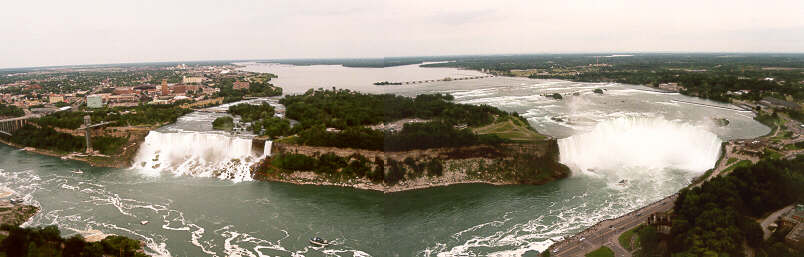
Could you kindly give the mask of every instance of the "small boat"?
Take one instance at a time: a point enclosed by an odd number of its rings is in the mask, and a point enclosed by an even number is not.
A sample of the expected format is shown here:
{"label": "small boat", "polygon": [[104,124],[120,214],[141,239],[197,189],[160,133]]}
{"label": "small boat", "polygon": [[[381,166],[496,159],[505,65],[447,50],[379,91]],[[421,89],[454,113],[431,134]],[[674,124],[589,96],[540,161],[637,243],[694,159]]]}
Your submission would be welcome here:
{"label": "small boat", "polygon": [[627,180],[625,179],[623,179],[619,181],[618,184],[621,185],[625,185],[627,182]]}
{"label": "small boat", "polygon": [[142,224],[140,225],[145,225],[149,223],[149,222],[150,221],[144,220],[140,222]]}
{"label": "small boat", "polygon": [[23,199],[19,198],[13,198],[15,199],[10,199],[10,201],[8,201],[12,204],[19,204],[23,203]]}
{"label": "small boat", "polygon": [[76,169],[72,171],[73,173],[78,174],[83,174],[84,172],[80,169]]}
{"label": "small boat", "polygon": [[320,238],[319,237],[315,237],[311,239],[310,240],[309,242],[313,245],[320,247],[324,247],[330,245],[331,242],[328,241]]}

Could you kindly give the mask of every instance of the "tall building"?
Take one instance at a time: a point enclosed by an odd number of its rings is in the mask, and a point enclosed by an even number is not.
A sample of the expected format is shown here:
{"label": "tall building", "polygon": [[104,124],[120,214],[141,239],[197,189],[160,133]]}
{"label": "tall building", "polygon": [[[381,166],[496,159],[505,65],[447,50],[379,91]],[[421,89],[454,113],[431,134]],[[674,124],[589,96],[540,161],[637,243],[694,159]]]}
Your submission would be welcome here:
{"label": "tall building", "polygon": [[86,99],[87,107],[92,108],[99,108],[103,107],[103,103],[102,98],[100,95],[90,95],[86,97]]}
{"label": "tall building", "polygon": [[184,77],[183,75],[182,83],[185,84],[195,84],[200,83],[203,81],[203,77]]}
{"label": "tall building", "polygon": [[164,95],[169,95],[170,93],[167,83],[167,79],[163,79],[161,85],[161,94]]}

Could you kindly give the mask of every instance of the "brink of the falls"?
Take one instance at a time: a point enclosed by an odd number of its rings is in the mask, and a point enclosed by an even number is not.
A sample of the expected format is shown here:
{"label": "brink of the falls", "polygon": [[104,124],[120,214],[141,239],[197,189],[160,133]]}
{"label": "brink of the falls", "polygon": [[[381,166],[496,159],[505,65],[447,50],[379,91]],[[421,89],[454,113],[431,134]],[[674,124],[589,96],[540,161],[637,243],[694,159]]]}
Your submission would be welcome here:
{"label": "brink of the falls", "polygon": [[557,140],[560,150],[560,162],[570,167],[577,173],[596,174],[606,176],[615,173],[619,178],[638,179],[645,176],[655,176],[665,170],[669,169],[698,174],[714,167],[720,155],[721,138],[704,128],[685,123],[670,121],[660,117],[647,118],[643,117],[623,117],[598,123],[590,132]]}
{"label": "brink of the falls", "polygon": [[154,175],[167,172],[177,175],[187,175],[199,177],[215,177],[239,182],[252,180],[250,169],[251,166],[270,154],[271,141],[265,141],[265,148],[261,151],[252,149],[252,139],[239,137],[216,133],[192,132],[165,132],[151,131],[146,137],[144,142],[140,147],[134,159],[133,167]]}

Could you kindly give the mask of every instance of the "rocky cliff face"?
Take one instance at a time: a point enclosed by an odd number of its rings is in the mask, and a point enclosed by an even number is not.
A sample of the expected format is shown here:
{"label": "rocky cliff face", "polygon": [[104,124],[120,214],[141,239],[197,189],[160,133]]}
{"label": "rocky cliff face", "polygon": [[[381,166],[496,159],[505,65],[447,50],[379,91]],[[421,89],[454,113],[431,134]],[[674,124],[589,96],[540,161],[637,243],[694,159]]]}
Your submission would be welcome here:
{"label": "rocky cliff face", "polygon": [[370,170],[382,170],[382,176],[342,176],[340,169],[332,173],[313,170],[306,171],[300,170],[291,171],[272,165],[270,158],[255,167],[253,176],[258,179],[304,184],[336,185],[390,192],[463,183],[483,183],[500,185],[507,184],[542,184],[569,176],[570,172],[569,168],[558,162],[558,147],[555,140],[530,143],[516,143],[493,146],[488,145],[454,148],[441,148],[394,152],[373,151],[358,149],[306,146],[290,144],[274,143],[272,151],[275,157],[281,155],[302,155],[315,158],[328,154],[333,154],[345,159],[347,163],[362,157],[369,160],[368,165]]}

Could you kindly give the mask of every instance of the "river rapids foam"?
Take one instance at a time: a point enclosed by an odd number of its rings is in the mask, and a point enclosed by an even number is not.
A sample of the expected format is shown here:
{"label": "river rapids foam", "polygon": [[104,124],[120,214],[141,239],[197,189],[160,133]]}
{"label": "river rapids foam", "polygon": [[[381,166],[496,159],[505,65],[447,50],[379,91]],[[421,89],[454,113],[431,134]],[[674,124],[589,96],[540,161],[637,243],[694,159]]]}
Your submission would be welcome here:
{"label": "river rapids foam", "polygon": [[[560,150],[560,162],[581,173],[594,173],[604,175],[616,172],[619,177],[635,178],[645,175],[654,175],[656,171],[671,169],[695,173],[700,173],[714,167],[719,157],[721,141],[718,136],[704,128],[686,123],[670,121],[660,117],[622,117],[598,123],[590,132],[557,140]],[[619,174],[621,170],[628,170],[628,174]]]}
{"label": "river rapids foam", "polygon": [[239,182],[252,180],[250,170],[251,166],[270,154],[271,142],[267,141],[264,150],[260,152],[252,150],[252,140],[250,139],[215,133],[193,132],[180,132],[174,133],[152,131],[146,136],[145,141],[139,149],[134,160],[134,168],[140,169],[150,174],[157,175],[162,172],[168,172],[178,175],[186,175],[198,177],[215,177]]}

